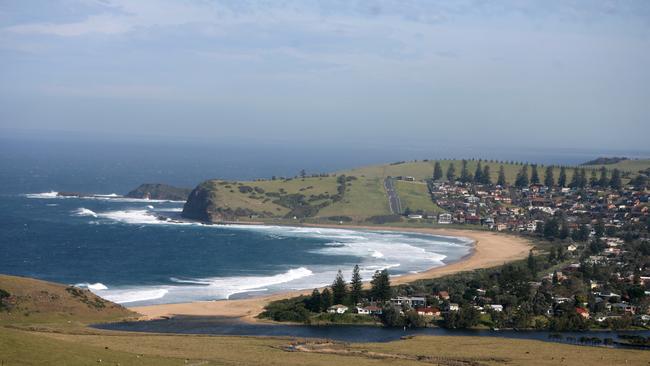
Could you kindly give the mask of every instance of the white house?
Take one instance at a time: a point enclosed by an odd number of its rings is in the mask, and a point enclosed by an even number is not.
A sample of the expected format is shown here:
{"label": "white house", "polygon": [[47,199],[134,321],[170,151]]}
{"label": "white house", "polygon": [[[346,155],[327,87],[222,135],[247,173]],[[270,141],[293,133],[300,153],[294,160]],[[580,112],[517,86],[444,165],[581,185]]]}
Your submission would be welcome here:
{"label": "white house", "polygon": [[498,312],[502,312],[503,310],[503,305],[497,304],[490,304],[485,306],[492,311]]}
{"label": "white house", "polygon": [[369,309],[362,307],[356,307],[356,310],[357,314],[368,315],[371,313]]}
{"label": "white house", "polygon": [[443,213],[438,216],[438,224],[451,224],[452,222],[452,215],[448,213]]}
{"label": "white house", "polygon": [[328,313],[342,314],[348,311],[348,307],[340,304],[336,304],[338,305],[334,305],[328,308]]}

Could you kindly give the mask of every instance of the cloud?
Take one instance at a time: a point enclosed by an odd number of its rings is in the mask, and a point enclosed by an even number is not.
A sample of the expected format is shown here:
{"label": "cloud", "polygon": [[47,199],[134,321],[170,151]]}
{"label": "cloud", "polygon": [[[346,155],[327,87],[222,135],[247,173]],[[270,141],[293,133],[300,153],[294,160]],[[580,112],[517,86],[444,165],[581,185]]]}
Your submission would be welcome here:
{"label": "cloud", "polygon": [[107,34],[115,34],[124,33],[132,29],[132,25],[124,21],[124,17],[118,17],[111,15],[99,15],[95,16],[90,16],[84,20],[79,22],[57,24],[53,23],[41,23],[18,25],[5,28],[6,31],[22,34],[47,34],[65,37],[78,36],[94,33]]}

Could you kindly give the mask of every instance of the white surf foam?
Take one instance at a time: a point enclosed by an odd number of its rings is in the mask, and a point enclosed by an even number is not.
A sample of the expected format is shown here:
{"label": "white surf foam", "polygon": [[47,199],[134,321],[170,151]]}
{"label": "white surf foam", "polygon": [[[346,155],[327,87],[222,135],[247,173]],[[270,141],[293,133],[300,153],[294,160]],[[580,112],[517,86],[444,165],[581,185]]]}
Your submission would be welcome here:
{"label": "white surf foam", "polygon": [[109,289],[105,288],[94,288],[87,286],[93,292],[102,297],[120,304],[138,302],[160,303],[181,302],[200,300],[228,299],[232,295],[240,293],[267,291],[275,286],[286,284],[313,275],[312,271],[304,267],[299,267],[282,273],[270,276],[240,276],[193,279],[185,279],[173,278],[169,280],[180,285],[149,286],[118,288]]}
{"label": "white surf foam", "polygon": [[93,211],[92,210],[81,207],[73,212],[74,215],[79,216],[85,216],[98,217],[96,213]]}
{"label": "white surf foam", "polygon": [[129,209],[96,213],[102,223],[109,221],[138,225],[167,225],[194,226],[203,230],[223,230],[225,235],[230,230],[256,231],[269,238],[280,240],[287,238],[309,238],[321,240],[323,244],[317,246],[312,252],[320,255],[341,257],[341,260],[330,264],[310,265],[308,269],[304,267],[290,269],[286,272],[270,276],[240,276],[205,278],[171,278],[172,284],[157,286],[142,286],[126,288],[114,288],[96,291],[99,295],[120,303],[155,304],[203,300],[226,299],[235,294],[256,291],[278,291],[319,287],[330,285],[339,269],[344,270],[344,275],[349,277],[351,269],[355,264],[359,264],[362,277],[369,281],[376,270],[390,269],[393,276],[409,273],[415,273],[434,267],[442,266],[448,254],[460,257],[469,252],[471,247],[463,240],[420,234],[403,233],[390,231],[373,231],[332,228],[293,227],[253,225],[205,225],[198,223],[173,220],[160,220],[156,213],[165,210],[161,208],[152,210],[142,209]]}
{"label": "white surf foam", "polygon": [[101,283],[92,283],[94,284],[86,283],[81,283],[73,285],[76,287],[85,288],[92,290],[96,290],[97,291],[102,290],[106,290],[109,288],[108,287]]}
{"label": "white surf foam", "polygon": [[164,289],[138,289],[136,290],[116,290],[109,292],[97,291],[96,294],[110,301],[120,304],[155,300],[163,298],[170,290]]}
{"label": "white surf foam", "polygon": [[132,198],[119,195],[115,193],[107,194],[95,194],[84,196],[59,196],[57,191],[49,191],[51,192],[33,193],[24,194],[25,197],[33,199],[71,199],[94,200],[108,200],[116,202],[125,202],[136,203],[140,202],[157,203],[184,203],[184,201],[166,200],[161,200],[141,198]]}
{"label": "white surf foam", "polygon": [[28,198],[45,199],[57,198],[58,196],[58,192],[54,191],[49,191],[51,192],[33,193],[24,195]]}

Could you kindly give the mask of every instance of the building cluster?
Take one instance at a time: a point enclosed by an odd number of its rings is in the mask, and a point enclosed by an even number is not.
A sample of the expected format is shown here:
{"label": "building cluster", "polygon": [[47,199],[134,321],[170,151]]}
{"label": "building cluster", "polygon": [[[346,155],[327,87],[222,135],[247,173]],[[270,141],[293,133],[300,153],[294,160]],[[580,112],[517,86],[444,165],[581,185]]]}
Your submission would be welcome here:
{"label": "building cluster", "polygon": [[596,188],[585,188],[581,189],[548,187],[537,183],[523,188],[441,182],[431,182],[428,187],[433,201],[445,211],[432,218],[439,224],[479,225],[497,231],[536,232],[545,219],[553,215],[559,210],[563,212],[569,230],[577,229],[580,223],[593,224],[598,220],[602,221],[606,227],[620,228],[626,223],[630,222],[634,223],[647,218],[649,214],[648,191],[638,190],[631,186],[616,190]]}

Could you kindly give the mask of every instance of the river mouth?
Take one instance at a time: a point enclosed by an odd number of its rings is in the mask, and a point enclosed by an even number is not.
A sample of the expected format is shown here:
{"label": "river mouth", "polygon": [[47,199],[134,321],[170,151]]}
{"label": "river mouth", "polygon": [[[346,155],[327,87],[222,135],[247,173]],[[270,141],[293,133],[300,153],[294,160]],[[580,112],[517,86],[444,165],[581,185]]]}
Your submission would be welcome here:
{"label": "river mouth", "polygon": [[529,330],[469,330],[436,328],[389,328],[371,325],[325,325],[317,326],[294,324],[260,323],[245,322],[237,318],[196,316],[176,316],[170,318],[142,321],[134,321],[100,324],[93,325],[94,328],[106,330],[153,333],[163,333],[201,335],[277,337],[325,339],[344,342],[362,343],[389,342],[415,336],[460,336],[493,337],[534,340],[588,346],[602,346],[618,348],[634,348],[649,349],[645,347],[632,346],[626,343],[625,336],[635,336],[650,337],[650,331],[612,331],[558,332]]}

